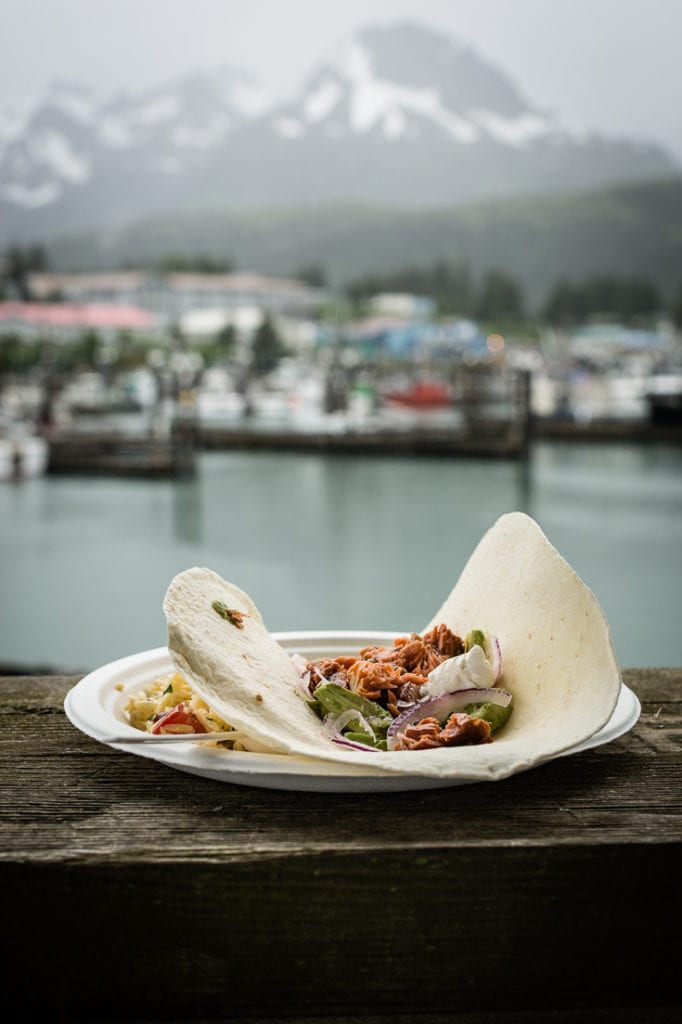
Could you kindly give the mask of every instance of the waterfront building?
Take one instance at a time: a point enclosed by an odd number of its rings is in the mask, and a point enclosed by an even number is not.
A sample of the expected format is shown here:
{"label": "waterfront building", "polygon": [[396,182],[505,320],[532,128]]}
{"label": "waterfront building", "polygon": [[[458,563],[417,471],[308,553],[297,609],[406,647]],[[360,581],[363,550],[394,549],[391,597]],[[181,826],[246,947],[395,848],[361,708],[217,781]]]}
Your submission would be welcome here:
{"label": "waterfront building", "polygon": [[105,340],[112,339],[122,331],[149,336],[158,334],[160,327],[159,317],[140,307],[121,304],[58,302],[11,302],[0,302],[0,336],[17,336],[27,341],[37,341],[46,340],[68,342],[76,339],[88,331],[95,331]]}
{"label": "waterfront building", "polygon": [[199,309],[219,309],[253,306],[271,313],[309,314],[329,300],[326,289],[312,287],[300,280],[248,272],[230,273],[161,272],[155,271],[135,270],[97,273],[32,273],[27,280],[30,292],[37,300],[46,301],[56,298],[64,302],[84,304],[103,303],[138,307],[156,315],[167,324],[174,324],[187,313]]}

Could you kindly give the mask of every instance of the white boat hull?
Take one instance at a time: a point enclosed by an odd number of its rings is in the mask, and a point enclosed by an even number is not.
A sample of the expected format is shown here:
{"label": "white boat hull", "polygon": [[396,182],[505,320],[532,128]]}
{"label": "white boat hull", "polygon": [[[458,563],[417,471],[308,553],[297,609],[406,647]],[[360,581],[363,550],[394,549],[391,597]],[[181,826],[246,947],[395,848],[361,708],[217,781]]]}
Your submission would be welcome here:
{"label": "white boat hull", "polygon": [[47,471],[49,460],[49,443],[42,438],[30,436],[16,439],[0,439],[0,481],[8,481],[34,478],[44,475]]}

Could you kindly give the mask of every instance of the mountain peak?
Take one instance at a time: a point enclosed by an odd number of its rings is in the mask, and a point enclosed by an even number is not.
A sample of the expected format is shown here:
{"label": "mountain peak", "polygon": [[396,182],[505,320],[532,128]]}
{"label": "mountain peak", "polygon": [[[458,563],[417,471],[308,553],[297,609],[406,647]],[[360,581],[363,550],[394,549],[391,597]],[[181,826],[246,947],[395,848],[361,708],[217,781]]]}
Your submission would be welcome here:
{"label": "mountain peak", "polygon": [[473,200],[522,194],[582,190],[622,182],[653,179],[674,173],[676,165],[661,148],[575,130],[565,120],[528,103],[508,76],[474,51],[440,31],[410,19],[365,26],[344,40],[316,67],[291,101],[274,106],[249,74],[229,67],[187,76],[154,88],[104,99],[76,83],[57,83],[43,102],[28,107],[0,110],[0,222],[5,238],[44,235],[89,224],[117,223],[162,210],[196,207],[198,196],[205,204],[226,203],[236,208],[350,202],[416,207],[459,205]]}
{"label": "mountain peak", "polygon": [[365,62],[371,67],[373,75],[380,80],[393,82],[408,88],[436,91],[443,106],[452,112],[465,116],[471,109],[484,108],[504,117],[517,116],[529,109],[511,80],[470,48],[441,31],[412,20],[403,20],[384,24],[374,24],[363,29],[345,44],[346,50],[363,51]]}
{"label": "mountain peak", "polygon": [[372,133],[387,140],[420,141],[433,134],[465,146],[489,140],[519,147],[558,130],[553,119],[530,108],[507,77],[481,59],[475,52],[450,39],[447,35],[407,20],[395,23],[370,26],[343,40],[308,79],[297,99],[272,115],[275,131],[286,138],[300,138],[311,131],[336,137]]}

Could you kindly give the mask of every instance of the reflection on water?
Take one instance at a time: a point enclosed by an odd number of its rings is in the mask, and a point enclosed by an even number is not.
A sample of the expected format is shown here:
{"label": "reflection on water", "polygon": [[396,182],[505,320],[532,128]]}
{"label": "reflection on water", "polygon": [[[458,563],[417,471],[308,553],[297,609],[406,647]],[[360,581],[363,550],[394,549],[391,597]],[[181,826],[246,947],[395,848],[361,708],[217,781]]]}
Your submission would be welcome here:
{"label": "reflection on water", "polygon": [[124,655],[166,643],[162,599],[172,575],[193,565],[209,566],[252,593],[272,630],[341,628],[420,629],[444,599],[483,532],[505,511],[529,512],[597,595],[611,623],[617,654],[623,665],[682,665],[679,614],[682,595],[682,454],[679,449],[612,445],[536,444],[527,462],[249,453],[204,454],[197,478],[178,482],[46,477],[1,487],[0,662],[86,669]]}
{"label": "reflection on water", "polygon": [[517,496],[516,510],[521,511],[535,518],[533,507],[533,486],[534,474],[533,467],[534,461],[532,449],[525,458],[519,460],[516,466]]}
{"label": "reflection on water", "polygon": [[178,480],[172,490],[173,510],[173,532],[179,541],[194,545],[200,545],[203,537],[202,489],[195,478]]}

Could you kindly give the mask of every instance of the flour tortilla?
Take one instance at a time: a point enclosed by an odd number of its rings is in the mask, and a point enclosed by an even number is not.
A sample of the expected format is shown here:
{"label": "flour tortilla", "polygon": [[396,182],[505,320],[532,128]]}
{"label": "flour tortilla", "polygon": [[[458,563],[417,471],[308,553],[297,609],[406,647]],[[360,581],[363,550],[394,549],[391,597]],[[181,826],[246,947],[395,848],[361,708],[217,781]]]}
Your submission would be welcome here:
{"label": "flour tortilla", "polygon": [[[163,604],[168,626],[168,648],[176,668],[215,711],[254,740],[284,754],[344,763],[374,771],[466,780],[498,780],[531,767],[594,735],[609,720],[619,696],[621,678],[607,621],[597,599],[529,516],[517,512],[504,515],[485,533],[446,600],[421,631],[443,622],[461,636],[476,627],[499,638],[503,656],[502,684],[514,697],[512,718],[490,744],[420,751],[362,752],[338,746],[325,737],[321,723],[300,696],[297,671],[286,651],[270,635],[254,602],[244,592],[207,568],[193,568],[179,574],[170,584]],[[247,614],[241,630],[217,614],[211,605],[216,599]]]}

